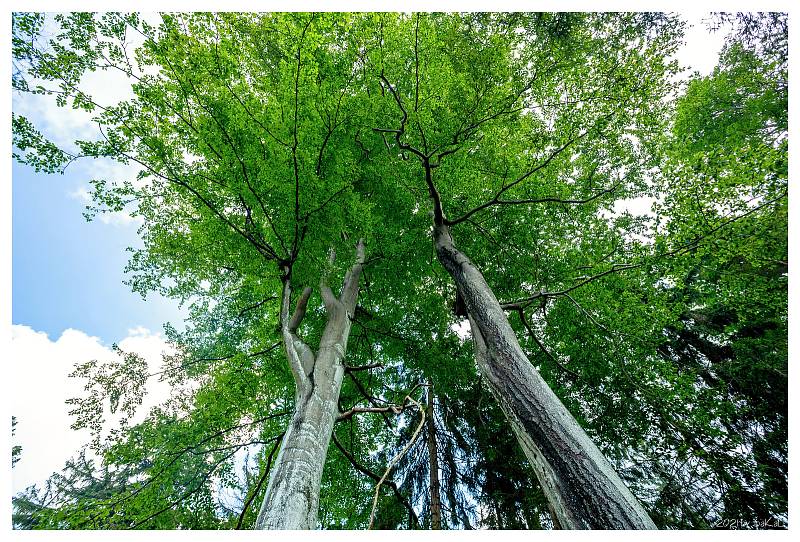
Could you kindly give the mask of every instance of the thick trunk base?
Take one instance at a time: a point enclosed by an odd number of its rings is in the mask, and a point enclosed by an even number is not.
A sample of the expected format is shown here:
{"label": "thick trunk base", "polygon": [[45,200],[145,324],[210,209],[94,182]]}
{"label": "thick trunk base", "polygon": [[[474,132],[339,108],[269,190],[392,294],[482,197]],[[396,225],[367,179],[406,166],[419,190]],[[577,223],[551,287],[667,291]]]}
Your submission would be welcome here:
{"label": "thick trunk base", "polygon": [[433,229],[437,257],[453,278],[467,310],[475,343],[477,365],[508,420],[527,458],[533,467],[560,526],[565,529],[656,529],[654,524],[642,506],[625,485],[610,464],[532,365],[522,350],[502,308],[480,272],[465,255],[456,249],[446,226],[437,226]]}

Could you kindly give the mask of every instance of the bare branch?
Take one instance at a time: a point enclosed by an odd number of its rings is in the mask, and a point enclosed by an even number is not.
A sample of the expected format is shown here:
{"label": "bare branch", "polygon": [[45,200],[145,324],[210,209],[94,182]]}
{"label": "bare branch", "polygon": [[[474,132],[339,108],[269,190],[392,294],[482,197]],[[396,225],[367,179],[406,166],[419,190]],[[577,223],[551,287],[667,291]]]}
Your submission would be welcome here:
{"label": "bare branch", "polygon": [[[376,398],[370,395],[364,387],[362,383],[356,377],[352,372],[347,372],[348,375],[356,386],[356,387],[362,395],[369,403],[375,407],[380,408],[378,406],[379,402],[386,403],[388,402]],[[389,430],[392,430],[392,426],[386,413],[381,413],[383,419],[385,424]]]}
{"label": "bare branch", "polygon": [[416,405],[420,412],[421,418],[420,423],[409,441],[401,451],[392,459],[383,475],[376,485],[375,494],[373,500],[368,530],[371,530],[374,524],[376,507],[381,485],[399,460],[404,456],[414,443],[424,425],[425,419],[425,412],[421,405],[408,394],[407,399]]}
{"label": "bare branch", "polygon": [[361,413],[378,413],[385,414],[390,412],[396,414],[400,414],[408,407],[408,403],[411,402],[417,404],[410,396],[423,384],[418,383],[410,390],[403,400],[401,404],[388,405],[384,407],[354,407],[345,412],[341,412],[337,418],[337,422],[351,418],[354,414]]}
{"label": "bare branch", "polygon": [[[344,447],[339,441],[334,432],[333,437],[334,443],[339,450],[351,464],[355,469],[371,478],[377,482],[382,478],[378,475],[359,463],[351,453],[344,448]],[[392,488],[397,498],[406,508],[418,527],[420,526],[418,518],[413,508],[403,497],[399,490],[398,486],[392,481],[386,481],[385,484],[391,488]]]}
{"label": "bare branch", "polygon": [[285,431],[275,438],[275,442],[267,460],[267,463],[256,487],[245,502],[236,525],[235,529],[240,530],[247,511],[257,495],[258,495],[263,484],[270,473],[273,457],[285,433]]}
{"label": "bare branch", "polygon": [[[492,199],[476,207],[457,218],[453,220],[446,220],[445,225],[451,226],[462,222],[469,218],[474,214],[493,205],[498,204],[502,195],[510,189],[518,185],[537,172],[545,168],[558,156],[576,142],[582,139],[596,127],[593,127],[577,134],[555,149],[542,161],[537,165],[510,183],[505,185],[496,193]],[[603,116],[595,124],[600,121],[611,117],[613,113]]]}

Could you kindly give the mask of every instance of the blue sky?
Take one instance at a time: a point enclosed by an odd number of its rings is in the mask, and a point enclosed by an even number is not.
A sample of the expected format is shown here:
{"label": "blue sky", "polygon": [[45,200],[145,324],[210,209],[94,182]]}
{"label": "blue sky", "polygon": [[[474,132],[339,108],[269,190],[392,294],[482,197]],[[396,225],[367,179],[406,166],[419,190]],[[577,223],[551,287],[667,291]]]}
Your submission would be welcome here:
{"label": "blue sky", "polygon": [[[117,358],[108,346],[118,342],[123,350],[137,352],[146,359],[155,373],[161,362],[161,353],[168,348],[159,332],[166,321],[181,329],[183,315],[176,302],[151,293],[144,299],[123,284],[128,256],[127,247],[142,245],[137,232],[138,224],[123,214],[87,222],[83,216],[88,181],[95,176],[110,178],[131,173],[124,169],[89,163],[76,163],[63,175],[37,174],[29,167],[14,163],[12,167],[12,263],[10,379],[13,385],[8,394],[12,414],[19,420],[13,442],[22,446],[22,455],[12,474],[13,493],[35,483],[41,483],[90,439],[88,432],[71,430],[66,399],[83,395],[83,381],[68,377],[75,364],[93,359],[105,362]],[[169,396],[169,390],[163,384],[149,383],[150,393],[140,410],[142,414]],[[35,113],[32,118],[48,124],[44,115]]]}
{"label": "blue sky", "polygon": [[149,294],[146,301],[123,284],[125,267],[128,257],[127,246],[141,246],[135,222],[117,222],[105,223],[98,218],[88,224],[82,215],[86,203],[78,195],[91,177],[85,168],[71,168],[63,175],[37,174],[29,167],[15,163],[12,168],[12,322],[45,332],[55,339],[67,328],[78,329],[109,344],[126,336],[128,329],[142,326],[157,332],[166,320],[178,325],[181,319],[177,304],[156,294]]}

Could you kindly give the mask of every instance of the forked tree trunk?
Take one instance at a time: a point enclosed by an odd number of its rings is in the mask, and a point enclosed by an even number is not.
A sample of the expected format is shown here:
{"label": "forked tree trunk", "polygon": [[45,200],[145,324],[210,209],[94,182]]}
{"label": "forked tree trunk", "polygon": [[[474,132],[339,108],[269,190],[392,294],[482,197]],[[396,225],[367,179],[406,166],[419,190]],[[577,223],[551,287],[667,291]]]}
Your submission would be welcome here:
{"label": "forked tree trunk", "polygon": [[469,259],[455,247],[448,227],[438,222],[433,231],[436,252],[439,260],[453,278],[466,306],[474,341],[478,367],[507,418],[527,458],[533,467],[543,490],[561,527],[565,529],[656,529],[654,524],[642,506],[625,485],[610,464],[536,370],[523,352],[502,308],[481,273]]}
{"label": "forked tree trunk", "polygon": [[358,283],[364,259],[363,241],[358,242],[357,261],[345,278],[340,297],[336,297],[322,280],[321,292],[328,318],[316,356],[296,334],[305,312],[311,289],[307,287],[298,300],[294,315],[289,319],[290,288],[288,278],[284,282],[281,316],[281,324],[284,346],[296,383],[295,412],[283,440],[256,523],[256,529],[314,529],[317,525],[320,485],[327,452],[338,411],[338,401],[344,373],[343,362],[359,289]]}

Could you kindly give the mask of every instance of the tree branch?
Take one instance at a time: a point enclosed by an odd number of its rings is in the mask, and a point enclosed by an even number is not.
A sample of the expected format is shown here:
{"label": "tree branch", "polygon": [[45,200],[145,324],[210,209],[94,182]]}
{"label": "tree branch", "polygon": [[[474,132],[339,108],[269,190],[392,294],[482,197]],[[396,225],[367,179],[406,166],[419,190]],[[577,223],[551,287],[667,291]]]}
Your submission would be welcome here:
{"label": "tree branch", "polygon": [[522,308],[518,308],[517,311],[521,322],[527,331],[529,335],[537,345],[543,353],[561,369],[575,378],[578,378],[578,374],[564,365],[546,348],[533,331]]}
{"label": "tree branch", "polygon": [[[171,502],[166,506],[151,514],[145,518],[134,523],[127,529],[136,529],[148,521],[156,517],[164,512],[173,508],[200,490],[205,486],[205,482],[209,479],[220,465],[236,453],[240,447],[238,447],[221,459],[217,461],[212,465],[210,470],[205,473],[200,479],[197,486],[186,492],[179,498]],[[193,483],[199,476],[195,476],[192,481]]]}
{"label": "tree branch", "polygon": [[[287,411],[268,415],[252,421],[238,424],[218,431],[205,437],[195,444],[187,446],[180,450],[175,450],[168,452],[174,454],[174,457],[156,473],[150,477],[142,484],[137,487],[130,492],[108,503],[111,507],[118,506],[134,497],[153,483],[184,455],[206,443],[216,438],[246,426],[251,426],[266,421],[266,420],[291,414]],[[97,518],[97,515],[87,518],[85,522],[81,523],[81,526]]]}
{"label": "tree branch", "polygon": [[353,318],[359,289],[359,282],[365,259],[365,254],[364,239],[360,238],[356,247],[356,261],[347,273],[344,280],[340,296],[340,300],[347,312],[349,318]]}
{"label": "tree branch", "polygon": [[376,507],[381,485],[382,485],[395,465],[407,452],[415,442],[425,422],[425,412],[421,405],[409,395],[405,397],[417,406],[421,416],[420,423],[414,432],[410,440],[398,454],[393,457],[383,475],[377,483],[373,500],[368,530],[371,530],[374,524]]}
{"label": "tree branch", "polygon": [[295,194],[294,213],[295,217],[294,230],[294,237],[292,246],[291,259],[295,258],[299,249],[300,237],[299,225],[300,223],[300,190],[299,167],[297,156],[297,150],[299,142],[298,137],[299,90],[299,83],[301,67],[301,50],[305,35],[313,20],[313,14],[309,19],[302,31],[298,45],[297,52],[297,67],[295,76],[294,97],[295,104],[293,130],[293,143],[291,149],[293,170],[295,185]]}
{"label": "tree branch", "polygon": [[248,306],[240,310],[237,317],[242,317],[245,313],[255,309],[270,301],[277,299],[277,296],[270,296],[254,304]]}
{"label": "tree branch", "polygon": [[[332,436],[334,443],[338,449],[357,471],[371,478],[376,482],[380,480],[380,476],[359,463],[351,453],[344,448],[334,433]],[[392,488],[397,498],[406,508],[417,526],[420,527],[419,520],[412,506],[405,500],[400,492],[398,487],[394,481],[386,481],[385,484],[391,488]]]}
{"label": "tree branch", "polygon": [[621,184],[617,183],[610,188],[603,190],[588,198],[582,199],[562,199],[554,197],[549,197],[534,199],[501,200],[499,200],[494,203],[501,205],[530,204],[547,203],[573,204],[577,205],[589,203],[605,195],[615,191]]}
{"label": "tree branch", "polygon": [[411,394],[421,385],[417,383],[406,396],[401,404],[397,405],[389,405],[385,407],[354,407],[345,412],[340,413],[336,420],[337,422],[346,420],[359,413],[388,413],[401,414],[408,406],[409,401],[416,403],[411,398]]}
{"label": "tree branch", "polygon": [[[367,401],[376,408],[379,408],[379,401],[385,404],[388,402],[381,399],[377,399],[368,393],[364,386],[352,372],[346,372],[353,382],[358,390]],[[389,430],[392,430],[392,426],[385,412],[381,414],[385,424]]]}
{"label": "tree branch", "polygon": [[[147,377],[157,376],[157,375],[166,373],[170,371],[187,368],[188,367],[202,362],[211,361],[224,361],[232,358],[237,354],[230,354],[230,355],[218,357],[209,357],[197,358],[174,367],[169,367],[161,371],[148,374]],[[255,357],[267,354],[272,351],[280,345],[280,342],[276,342],[268,348],[255,352],[244,354],[248,357]]]}
{"label": "tree branch", "polygon": [[502,187],[495,195],[492,199],[476,207],[453,220],[446,220],[445,225],[452,226],[460,223],[466,220],[476,213],[500,202],[500,197],[510,189],[518,185],[537,172],[547,167],[555,158],[572,145],[583,138],[592,131],[600,120],[610,118],[613,113],[601,117],[593,127],[582,132],[571,138],[563,144],[554,150],[540,163],[510,183]]}
{"label": "tree branch", "polygon": [[286,275],[283,280],[283,292],[280,317],[282,336],[286,354],[292,373],[294,377],[298,393],[306,389],[309,381],[303,366],[300,354],[297,350],[294,343],[296,337],[290,328],[289,315],[288,317],[291,293],[290,280]]}
{"label": "tree branch", "polygon": [[542,291],[532,295],[532,296],[511,302],[501,303],[501,307],[505,310],[517,310],[521,308],[526,308],[536,299],[557,297],[567,295],[571,292],[593,281],[615,272],[641,267],[643,263],[637,264],[616,264],[610,269],[587,278],[575,285],[560,291],[548,292]]}
{"label": "tree branch", "polygon": [[373,363],[367,365],[351,367],[347,366],[345,368],[345,372],[354,372],[372,369],[375,368],[379,368],[383,367],[383,363]]}
{"label": "tree branch", "polygon": [[394,133],[396,142],[401,149],[411,152],[423,160],[427,160],[428,158],[423,152],[408,144],[401,141],[401,137],[405,132],[405,127],[408,120],[408,114],[401,100],[394,87],[389,82],[382,71],[380,75],[381,80],[385,83],[402,113],[401,126],[399,130],[379,129],[373,129],[376,131],[381,132]]}
{"label": "tree branch", "polygon": [[293,315],[290,320],[288,326],[290,333],[294,334],[299,327],[306,313],[308,300],[312,292],[312,287],[306,287],[297,301]]}
{"label": "tree branch", "polygon": [[403,412],[405,405],[392,405],[385,407],[354,407],[344,412],[340,413],[336,420],[336,422],[344,421],[351,418],[354,415],[360,413],[390,413],[399,414]]}
{"label": "tree branch", "polygon": [[275,442],[267,460],[267,463],[255,489],[250,495],[244,504],[243,508],[238,519],[235,529],[237,530],[241,529],[242,524],[249,506],[251,505],[267,477],[268,477],[274,455],[285,433],[285,431],[275,438]]}
{"label": "tree branch", "polygon": [[352,187],[349,185],[345,185],[337,191],[329,196],[323,203],[314,209],[305,213],[303,217],[304,222],[308,220],[311,216],[318,212],[322,211],[334,198],[342,193]]}

